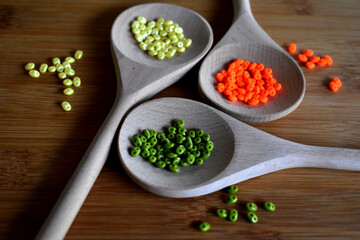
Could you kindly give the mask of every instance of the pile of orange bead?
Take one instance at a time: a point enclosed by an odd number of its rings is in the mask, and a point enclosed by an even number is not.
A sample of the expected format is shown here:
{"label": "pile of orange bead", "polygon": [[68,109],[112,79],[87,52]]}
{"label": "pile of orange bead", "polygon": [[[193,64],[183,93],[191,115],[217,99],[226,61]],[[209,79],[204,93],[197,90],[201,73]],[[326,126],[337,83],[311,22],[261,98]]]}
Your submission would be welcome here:
{"label": "pile of orange bead", "polygon": [[272,74],[272,68],[265,68],[263,64],[242,60],[244,59],[237,59],[229,64],[228,70],[223,70],[215,75],[218,82],[216,88],[219,93],[226,95],[229,100],[234,103],[239,100],[252,106],[254,106],[260,103],[264,103],[268,102],[268,96],[272,97],[276,95],[278,91],[282,88],[282,85],[276,81]]}

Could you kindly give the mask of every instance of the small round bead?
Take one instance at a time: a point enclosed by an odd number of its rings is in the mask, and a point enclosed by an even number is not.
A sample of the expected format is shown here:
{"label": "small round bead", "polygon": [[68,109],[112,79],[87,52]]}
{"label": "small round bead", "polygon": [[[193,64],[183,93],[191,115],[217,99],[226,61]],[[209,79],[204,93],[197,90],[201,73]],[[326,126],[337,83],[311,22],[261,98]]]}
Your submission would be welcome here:
{"label": "small round bead", "polygon": [[210,230],[210,224],[206,222],[202,222],[199,226],[199,230],[203,232],[205,232],[209,230]]}
{"label": "small round bead", "polygon": [[81,59],[83,56],[83,51],[81,50],[77,50],[74,55],[74,58],[77,59]]}
{"label": "small round bead", "polygon": [[195,163],[194,161],[195,165],[200,166],[204,163],[204,160],[201,158],[196,158]]}
{"label": "small round bead", "polygon": [[176,164],[170,164],[169,167],[169,169],[171,172],[178,173],[180,172],[180,167]]}
{"label": "small round bead", "polygon": [[271,202],[265,202],[264,206],[267,211],[272,211],[270,212],[275,211],[276,207],[274,206],[276,205]]}
{"label": "small round bead", "polygon": [[163,51],[159,51],[157,55],[157,57],[160,61],[161,60],[165,59],[165,53]]}
{"label": "small round bead", "polygon": [[165,168],[166,164],[165,162],[160,160],[161,161],[157,161],[155,164],[156,167],[161,168]]}
{"label": "small round bead", "polygon": [[238,199],[237,200],[237,196],[233,195],[229,195],[231,196],[227,196],[225,199],[225,202],[228,204],[232,204],[236,203]]}
{"label": "small round bead", "polygon": [[228,214],[227,210],[223,209],[218,209],[217,211],[217,215],[221,218],[227,218]]}
{"label": "small round bead", "polygon": [[32,69],[34,70],[31,70],[29,71],[29,75],[34,78],[38,78],[40,76],[40,72],[36,70]]}
{"label": "small round bead", "polygon": [[70,57],[66,57],[65,60],[66,62],[70,63],[70,64],[75,62],[76,61],[75,58],[68,56]]}
{"label": "small round bead", "polygon": [[64,111],[70,111],[71,110],[71,106],[69,102],[65,101],[64,100],[61,104],[62,107]]}
{"label": "small round bead", "polygon": [[56,66],[56,65],[61,63],[60,59],[56,57],[57,58],[53,58],[52,61],[53,65]]}
{"label": "small round bead", "polygon": [[192,40],[190,39],[186,39],[184,43],[184,46],[187,48],[191,46],[192,42]]}
{"label": "small round bead", "polygon": [[258,218],[256,214],[252,212],[248,212],[247,217],[250,222],[255,224],[256,223],[258,222]]}
{"label": "small round bead", "polygon": [[157,159],[157,157],[155,156],[150,156],[148,159],[149,162],[152,163],[156,163]]}
{"label": "small round bead", "polygon": [[130,155],[133,157],[137,157],[139,154],[140,156],[141,150],[139,147],[135,147],[131,149]]}
{"label": "small round bead", "polygon": [[55,65],[57,71],[59,72],[63,72],[64,70],[64,66],[60,63],[59,63]]}
{"label": "small round bead", "polygon": [[39,70],[41,73],[45,73],[48,69],[48,64],[44,63],[40,65]]}
{"label": "small round bead", "polygon": [[73,69],[67,68],[66,70],[65,68],[65,73],[70,76],[74,76],[75,75],[75,71]]}
{"label": "small round bead", "polygon": [[138,16],[140,17],[137,17],[137,21],[141,24],[146,24],[147,21],[145,17],[142,16]]}
{"label": "small round bead", "polygon": [[65,69],[69,69],[67,68],[71,69],[71,64],[69,62],[65,61],[62,63],[62,64],[64,68]]}
{"label": "small round bead", "polygon": [[228,219],[232,222],[236,222],[238,218],[238,211],[235,209],[233,209],[229,211],[228,215]]}
{"label": "small round bead", "polygon": [[64,88],[63,93],[66,95],[73,95],[74,93],[74,89],[69,87],[65,89]]}
{"label": "small round bead", "polygon": [[70,79],[67,79],[63,80],[63,85],[67,86],[71,86],[73,83],[74,82]]}
{"label": "small round bead", "polygon": [[227,186],[226,191],[227,193],[232,194],[236,193],[238,190],[238,186],[234,185],[232,185],[228,187]]}
{"label": "small round bead", "polygon": [[253,212],[257,211],[257,205],[254,203],[250,202],[246,204],[246,206],[247,210]]}
{"label": "small round bead", "polygon": [[64,72],[60,72],[59,71],[58,76],[60,79],[65,79],[67,76],[68,75]]}
{"label": "small round bead", "polygon": [[54,66],[49,66],[48,69],[48,71],[52,73],[56,71],[56,67]]}
{"label": "small round bead", "polygon": [[135,20],[135,21],[132,22],[131,27],[133,29],[138,29],[140,25],[140,23],[139,22]]}
{"label": "small round bead", "polygon": [[76,87],[80,87],[81,85],[81,79],[78,77],[74,77],[72,83],[73,81],[73,85]]}
{"label": "small round bead", "polygon": [[34,69],[35,67],[35,63],[29,62],[31,63],[27,63],[25,66],[25,70],[28,70],[29,71]]}

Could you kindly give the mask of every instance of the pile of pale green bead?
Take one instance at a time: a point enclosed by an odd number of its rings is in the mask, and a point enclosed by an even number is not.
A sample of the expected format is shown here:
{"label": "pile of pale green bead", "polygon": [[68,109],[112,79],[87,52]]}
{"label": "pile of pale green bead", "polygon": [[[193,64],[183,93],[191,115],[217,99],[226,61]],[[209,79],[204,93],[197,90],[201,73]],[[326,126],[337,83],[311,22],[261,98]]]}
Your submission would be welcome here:
{"label": "pile of pale green bead", "polygon": [[184,35],[183,30],[179,25],[171,20],[165,20],[162,18],[160,18],[155,21],[151,21],[147,22],[146,18],[139,16],[131,25],[132,31],[136,40],[139,44],[140,49],[146,52],[151,56],[156,57],[160,60],[167,58],[172,58],[178,53],[182,53],[186,51],[186,49],[190,47],[192,43],[192,39],[186,39]]}
{"label": "pile of pale green bead", "polygon": [[[51,73],[57,73],[58,77],[63,80],[63,84],[67,87],[62,91],[66,95],[73,95],[75,91],[71,86],[77,87],[81,87],[81,79],[75,75],[76,71],[72,68],[71,64],[75,63],[75,61],[81,59],[83,56],[83,50],[77,50],[73,57],[69,56],[65,58],[63,62],[61,62],[60,58],[56,57],[51,60],[53,65],[49,65],[45,63],[40,64],[39,70],[35,70],[35,63],[30,62],[25,65],[25,70],[29,70],[29,75],[34,78],[39,78],[42,73],[50,72]],[[63,101],[61,105],[64,111],[71,111],[71,106],[69,102]],[[72,77],[72,79],[69,78]]]}

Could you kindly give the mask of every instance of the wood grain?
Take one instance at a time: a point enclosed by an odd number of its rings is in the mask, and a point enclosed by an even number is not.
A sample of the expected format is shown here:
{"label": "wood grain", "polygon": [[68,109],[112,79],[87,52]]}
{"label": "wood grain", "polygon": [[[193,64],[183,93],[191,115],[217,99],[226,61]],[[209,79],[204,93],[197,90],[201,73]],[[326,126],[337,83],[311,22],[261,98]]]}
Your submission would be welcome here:
{"label": "wood grain", "polygon": [[[149,1],[36,1],[17,1],[3,0],[0,4],[0,194],[0,239],[33,239],[37,233],[111,108],[116,92],[116,78],[110,51],[110,32],[112,24],[118,14],[131,6]],[[315,239],[360,239],[360,177],[358,172],[304,168],[285,170],[259,177],[239,184],[239,197],[242,204],[248,201],[262,202],[268,200],[275,202],[278,210],[272,214],[259,210],[259,224],[251,225],[242,217],[234,225],[214,216],[214,209],[221,207],[228,208],[223,201],[224,193],[220,191],[202,197],[185,199],[171,199],[157,196],[142,189],[128,177],[121,165],[114,145],[105,166],[68,233],[65,239]],[[283,48],[290,42],[296,42],[300,49],[312,48],[319,55],[330,54],[335,61],[332,67],[309,70],[302,67],[306,78],[307,91],[301,104],[295,111],[283,118],[271,122],[250,124],[255,127],[282,138],[303,144],[360,149],[359,58],[360,7],[357,0],[342,1],[338,0],[302,1],[289,0],[251,0],[251,7],[257,23]],[[78,49],[84,50],[84,58],[73,66],[83,80],[83,86],[70,98],[74,110],[66,114],[59,108],[59,101],[69,99],[61,94],[62,86],[56,76],[48,75],[36,80],[29,78],[23,68],[24,63],[33,61],[39,64],[55,56],[65,57]],[[215,43],[219,41],[232,23],[232,1],[186,1],[162,1],[177,4],[199,12],[213,27]],[[154,97],[174,96],[201,100],[197,87],[199,65],[176,83]],[[344,83],[342,89],[334,95],[327,87],[328,80],[335,76],[340,77]],[[197,231],[196,224],[204,219],[212,224],[212,230],[204,234]],[[243,212],[243,205],[235,206]]]}

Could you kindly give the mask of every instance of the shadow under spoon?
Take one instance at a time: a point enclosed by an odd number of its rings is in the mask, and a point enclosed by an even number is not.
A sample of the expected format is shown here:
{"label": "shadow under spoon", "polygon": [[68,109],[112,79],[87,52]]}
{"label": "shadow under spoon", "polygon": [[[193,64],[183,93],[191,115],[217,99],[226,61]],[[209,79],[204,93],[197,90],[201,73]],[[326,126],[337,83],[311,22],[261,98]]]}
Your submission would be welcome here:
{"label": "shadow under spoon", "polygon": [[[209,50],[213,41],[213,34],[210,26],[203,17],[191,10],[171,4],[152,3],[134,6],[124,11],[118,16],[113,24],[111,32],[111,46],[117,78],[117,97],[109,114],[61,195],[39,233],[36,239],[63,239],[81,207],[107,159],[114,136],[120,122],[127,111],[135,105],[149,98],[177,81],[201,59]],[[184,30],[185,37],[192,39],[193,44],[186,52],[171,59],[161,61],[141,51],[133,36],[130,28],[131,22],[135,20],[138,16],[142,16],[151,21],[159,18],[170,19],[179,24]]]}
{"label": "shadow under spoon", "polygon": [[[305,93],[305,78],[300,68],[293,58],[288,54],[271,39],[257,23],[251,12],[249,0],[233,0],[234,10],[234,20],[232,25],[225,35],[206,57],[202,63],[199,74],[199,89],[201,96],[213,106],[227,113],[240,120],[248,122],[262,122],[271,121],[285,116],[295,110],[301,102]],[[278,92],[276,96],[270,98],[268,102],[264,104],[261,103],[255,106],[251,106],[241,101],[234,103],[228,100],[226,96],[217,92],[216,87],[217,82],[215,75],[223,69],[227,69],[228,65],[236,59],[242,59],[263,64],[267,67],[272,68],[274,77],[278,82],[282,84],[282,89]]]}
{"label": "shadow under spoon", "polygon": [[[252,127],[208,105],[191,100],[179,98],[160,98],[142,104],[129,113],[121,126],[118,139],[118,149],[121,162],[129,176],[138,184],[145,189],[159,195],[176,198],[195,197],[211,193],[233,184],[265,174],[283,169],[301,167],[311,167],[360,171],[360,150],[340,148],[311,146],[300,144],[282,139]],[[147,160],[140,157],[132,157],[129,152],[132,147],[131,138],[140,133],[144,129],[154,129],[161,132],[175,121],[184,119],[186,129],[202,129],[211,136],[214,147],[209,158],[201,166],[191,165],[187,167],[180,167],[180,173],[172,173],[167,169],[161,169],[156,167]]]}

